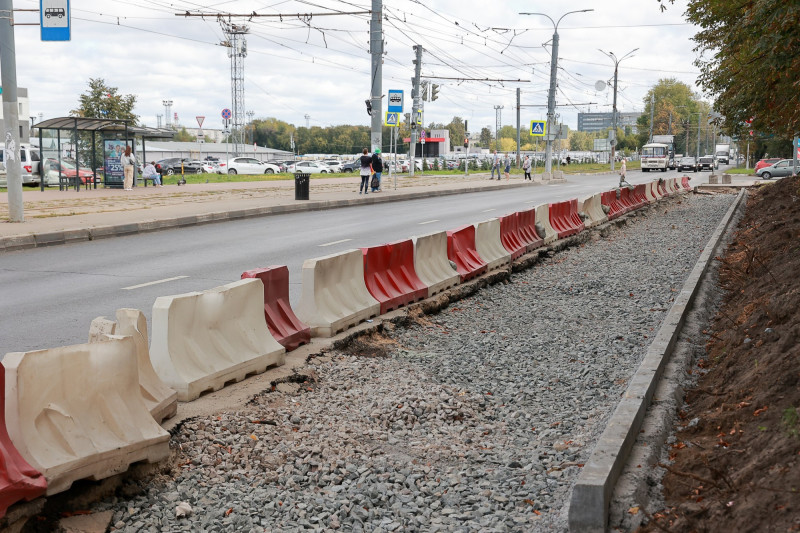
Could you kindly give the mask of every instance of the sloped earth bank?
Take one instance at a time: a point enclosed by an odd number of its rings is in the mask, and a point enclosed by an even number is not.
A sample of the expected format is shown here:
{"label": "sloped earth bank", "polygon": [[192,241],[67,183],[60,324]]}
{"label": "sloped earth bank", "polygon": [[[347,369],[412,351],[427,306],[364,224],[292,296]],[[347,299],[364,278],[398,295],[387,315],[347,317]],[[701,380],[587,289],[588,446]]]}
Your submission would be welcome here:
{"label": "sloped earth bank", "polygon": [[800,179],[787,178],[753,192],[737,233],[721,261],[720,284],[726,291],[725,301],[707,331],[706,352],[691,371],[701,375],[695,387],[687,391],[663,465],[668,469],[663,479],[666,507],[651,515],[651,522],[641,531],[754,532],[800,531],[800,336]]}
{"label": "sloped earth bank", "polygon": [[[546,257],[537,265],[452,304],[438,314],[386,325],[381,333],[354,341],[347,349],[311,359],[301,375],[258,396],[240,410],[187,421],[173,433],[174,470],[149,481],[129,479],[115,496],[91,507],[94,512],[112,510],[111,530],[118,531],[393,531],[566,531],[566,510],[571,488],[666,312],[716,226],[735,197],[723,196],[684,196],[642,211],[622,226],[594,233],[586,243]],[[186,501],[193,510],[189,517],[176,518],[176,506]]]}

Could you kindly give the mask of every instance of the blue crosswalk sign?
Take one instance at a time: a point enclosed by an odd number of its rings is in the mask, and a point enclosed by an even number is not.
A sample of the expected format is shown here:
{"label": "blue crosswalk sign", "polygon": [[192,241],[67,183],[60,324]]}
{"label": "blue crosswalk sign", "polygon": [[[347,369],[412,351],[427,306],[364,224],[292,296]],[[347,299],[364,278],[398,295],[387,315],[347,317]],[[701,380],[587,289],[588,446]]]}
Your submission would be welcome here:
{"label": "blue crosswalk sign", "polygon": [[395,112],[386,112],[385,117],[385,125],[392,127],[399,127],[399,113]]}
{"label": "blue crosswalk sign", "polygon": [[533,120],[535,121],[531,121],[530,130],[530,136],[545,136],[546,132],[546,121],[539,121]]}

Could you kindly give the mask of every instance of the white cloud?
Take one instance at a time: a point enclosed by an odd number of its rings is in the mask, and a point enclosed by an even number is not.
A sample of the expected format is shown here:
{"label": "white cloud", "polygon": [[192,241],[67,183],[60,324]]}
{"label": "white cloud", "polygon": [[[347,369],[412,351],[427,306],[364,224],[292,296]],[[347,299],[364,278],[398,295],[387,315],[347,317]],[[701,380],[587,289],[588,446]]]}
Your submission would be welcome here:
{"label": "white cloud", "polygon": [[[441,80],[440,100],[426,105],[425,122],[448,122],[454,114],[468,119],[472,130],[494,123],[494,105],[503,105],[503,124],[515,124],[515,89],[521,87],[523,105],[544,105],[547,101],[550,53],[542,45],[551,39],[553,27],[545,17],[523,16],[517,13],[541,11],[557,17],[568,11],[594,7],[594,12],[568,15],[560,24],[559,114],[574,128],[578,110],[567,105],[570,101],[583,111],[610,111],[611,90],[595,91],[594,82],[613,78],[613,64],[597,48],[621,54],[638,47],[637,54],[620,65],[618,108],[623,111],[641,110],[644,93],[662,77],[674,77],[693,86],[696,76],[692,38],[697,29],[683,22],[686,0],[679,0],[662,13],[656,0],[563,1],[559,3],[525,0],[421,0],[384,0],[386,52],[383,68],[383,89],[405,89],[409,108],[410,79],[413,74],[413,43],[424,46],[423,74],[431,76],[525,79],[532,83],[487,83]],[[230,9],[237,12],[288,13],[325,11],[314,3],[342,11],[369,10],[368,0],[349,2],[333,0],[270,2],[243,0],[234,2],[145,0],[119,1],[86,0],[72,3],[72,42],[63,43],[40,42],[37,27],[16,26],[18,84],[29,89],[31,111],[49,117],[65,115],[74,108],[90,77],[101,77],[124,93],[138,95],[136,111],[147,125],[156,125],[156,115],[165,113],[161,100],[170,98],[182,124],[194,127],[196,115],[206,116],[205,127],[221,127],[220,110],[231,105],[230,64],[226,48],[216,45],[224,38],[217,21],[179,17],[174,14],[208,5],[205,11]],[[259,117],[273,116],[297,125],[305,125],[305,114],[311,115],[311,125],[370,124],[364,105],[370,84],[368,16],[313,17],[310,28],[296,19],[260,19],[251,21],[245,70],[246,108]],[[544,106],[522,109],[522,124],[546,114]],[[16,0],[15,8],[39,7],[37,0]]]}

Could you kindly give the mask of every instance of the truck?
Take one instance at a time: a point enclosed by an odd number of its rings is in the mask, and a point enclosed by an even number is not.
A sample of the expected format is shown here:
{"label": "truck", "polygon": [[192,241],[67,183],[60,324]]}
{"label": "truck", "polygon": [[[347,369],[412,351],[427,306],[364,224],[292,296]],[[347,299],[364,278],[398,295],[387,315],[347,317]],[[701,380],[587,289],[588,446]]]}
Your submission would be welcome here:
{"label": "truck", "polygon": [[717,144],[715,150],[715,157],[719,165],[720,164],[730,164],[730,144]]}
{"label": "truck", "polygon": [[674,135],[654,135],[651,143],[658,143],[667,145],[668,149],[667,158],[667,165],[669,169],[674,170],[676,169],[678,164],[679,158],[675,154],[674,139]]}

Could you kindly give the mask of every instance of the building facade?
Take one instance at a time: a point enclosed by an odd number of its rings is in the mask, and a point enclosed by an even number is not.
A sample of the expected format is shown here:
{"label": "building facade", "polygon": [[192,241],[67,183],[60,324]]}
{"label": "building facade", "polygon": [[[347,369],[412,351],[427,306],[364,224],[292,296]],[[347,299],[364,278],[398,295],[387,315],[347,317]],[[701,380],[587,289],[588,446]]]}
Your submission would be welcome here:
{"label": "building facade", "polygon": [[[613,116],[612,112],[604,112],[602,113],[578,113],[578,131],[591,132],[603,131],[612,127],[612,122]],[[627,112],[629,113],[617,112],[617,124],[619,128],[631,127],[636,133],[637,121],[642,112]]]}
{"label": "building facade", "polygon": [[[19,132],[20,143],[28,143],[31,135],[31,125],[30,108],[28,96],[28,90],[25,88],[17,88],[18,100]],[[0,104],[0,131],[5,131],[2,106]]]}

